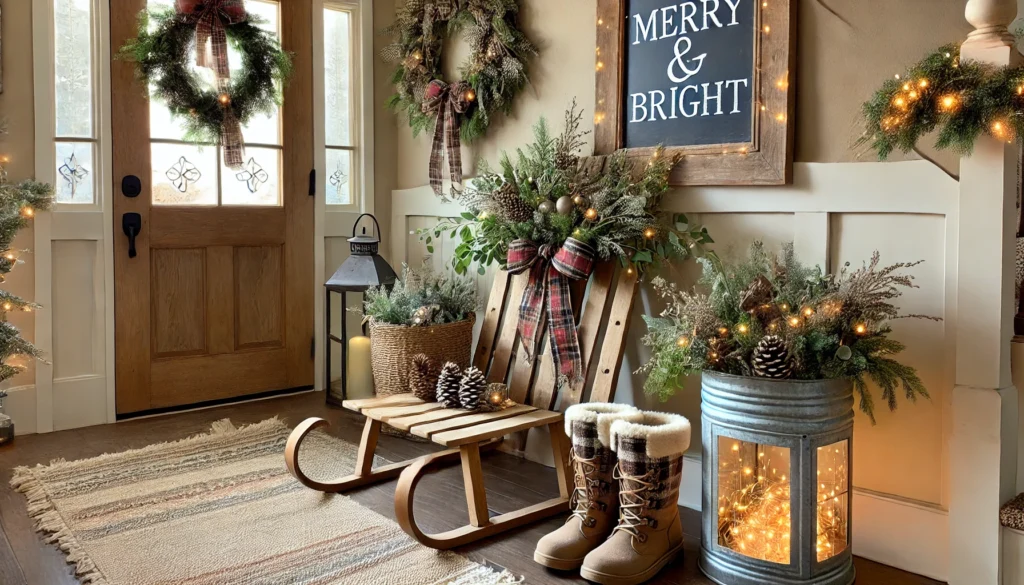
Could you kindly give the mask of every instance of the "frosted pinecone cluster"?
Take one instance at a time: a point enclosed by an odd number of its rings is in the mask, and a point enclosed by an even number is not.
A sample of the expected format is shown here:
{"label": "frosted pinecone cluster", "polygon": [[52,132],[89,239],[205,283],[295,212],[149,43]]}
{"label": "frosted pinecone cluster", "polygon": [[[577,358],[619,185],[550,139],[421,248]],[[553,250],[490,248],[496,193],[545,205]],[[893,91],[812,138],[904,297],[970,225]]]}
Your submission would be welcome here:
{"label": "frosted pinecone cluster", "polygon": [[436,388],[436,400],[447,408],[462,408],[473,411],[479,410],[484,406],[487,383],[484,375],[477,367],[469,367],[463,373],[458,365],[452,362],[448,362],[443,367],[438,378]]}

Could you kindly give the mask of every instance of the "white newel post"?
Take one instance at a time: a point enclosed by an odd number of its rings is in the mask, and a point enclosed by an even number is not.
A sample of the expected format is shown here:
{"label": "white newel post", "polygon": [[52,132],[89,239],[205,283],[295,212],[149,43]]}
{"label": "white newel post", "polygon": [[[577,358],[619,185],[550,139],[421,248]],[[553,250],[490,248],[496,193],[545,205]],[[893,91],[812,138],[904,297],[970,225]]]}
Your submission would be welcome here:
{"label": "white newel post", "polygon": [[[1017,392],[1012,383],[1010,371],[1010,346],[1013,308],[1015,207],[1017,180],[1016,147],[986,136],[979,139],[972,156],[961,159],[958,253],[956,385],[953,392],[949,479],[949,585],[1001,585],[999,506],[1015,494],[1017,435]],[[964,16],[975,28],[963,45],[961,58],[1001,65],[1017,64],[1021,57],[1007,28],[1017,14],[1016,0],[968,0]]]}

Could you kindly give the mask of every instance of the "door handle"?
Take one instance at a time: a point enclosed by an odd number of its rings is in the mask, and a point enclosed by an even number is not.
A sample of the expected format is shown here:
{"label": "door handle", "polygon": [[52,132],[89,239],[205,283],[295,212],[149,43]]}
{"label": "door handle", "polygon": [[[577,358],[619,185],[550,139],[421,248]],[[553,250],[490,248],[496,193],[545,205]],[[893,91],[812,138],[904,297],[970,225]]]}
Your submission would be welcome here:
{"label": "door handle", "polygon": [[130,212],[123,214],[122,220],[122,227],[125,234],[128,238],[129,246],[128,252],[129,258],[133,258],[137,256],[136,243],[136,236],[138,236],[142,228],[142,219],[139,213]]}

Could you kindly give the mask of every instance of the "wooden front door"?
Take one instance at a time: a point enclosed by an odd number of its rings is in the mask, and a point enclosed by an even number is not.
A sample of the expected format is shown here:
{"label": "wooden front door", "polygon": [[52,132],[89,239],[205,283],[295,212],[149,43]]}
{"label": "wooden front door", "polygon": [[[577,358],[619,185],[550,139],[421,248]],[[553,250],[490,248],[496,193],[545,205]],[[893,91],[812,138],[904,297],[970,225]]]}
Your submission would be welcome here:
{"label": "wooden front door", "polygon": [[[314,326],[313,256],[314,199],[308,195],[313,162],[312,66],[312,0],[246,0],[246,10],[262,17],[294,57],[294,73],[284,93],[284,106],[272,116],[261,116],[242,128],[246,143],[243,170],[224,167],[221,150],[215,145],[199,147],[185,141],[180,125],[158,101],[150,102],[134,76],[134,64],[119,60],[112,61],[112,100],[115,260],[116,400],[119,415],[311,386],[315,375],[312,347]],[[111,0],[111,38],[115,49],[136,34],[139,12],[148,6],[171,6],[174,0]],[[129,241],[121,226],[125,213],[140,213],[142,227],[135,244],[137,255],[129,258]],[[132,175],[141,179],[142,191],[136,198],[122,192],[121,178]],[[233,70],[241,61],[234,52],[230,59]]]}

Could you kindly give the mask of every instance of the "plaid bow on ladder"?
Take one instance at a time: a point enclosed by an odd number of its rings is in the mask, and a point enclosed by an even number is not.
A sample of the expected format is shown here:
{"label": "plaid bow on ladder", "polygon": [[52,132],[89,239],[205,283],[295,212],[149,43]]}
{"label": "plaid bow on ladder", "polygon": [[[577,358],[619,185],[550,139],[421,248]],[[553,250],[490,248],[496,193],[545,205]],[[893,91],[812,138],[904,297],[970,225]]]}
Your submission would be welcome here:
{"label": "plaid bow on ladder", "polygon": [[596,254],[593,248],[582,242],[571,237],[556,251],[549,245],[540,246],[528,240],[520,239],[509,244],[507,271],[511,274],[520,274],[530,269],[530,278],[520,304],[518,328],[522,346],[526,353],[528,362],[532,362],[537,350],[542,312],[546,307],[550,349],[555,371],[561,384],[566,379],[573,390],[577,390],[584,381],[581,353],[571,304],[568,279],[580,280],[588,277],[593,270]]}
{"label": "plaid bow on ladder", "polygon": [[471,102],[475,99],[475,94],[468,83],[460,82],[450,85],[440,80],[433,80],[427,86],[425,98],[422,108],[424,113],[436,113],[437,118],[432,143],[429,171],[430,184],[435,194],[444,200],[443,189],[443,163],[447,152],[453,196],[457,196],[460,191],[462,182],[461,147],[460,138],[461,124],[460,115],[467,111]]}

